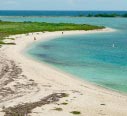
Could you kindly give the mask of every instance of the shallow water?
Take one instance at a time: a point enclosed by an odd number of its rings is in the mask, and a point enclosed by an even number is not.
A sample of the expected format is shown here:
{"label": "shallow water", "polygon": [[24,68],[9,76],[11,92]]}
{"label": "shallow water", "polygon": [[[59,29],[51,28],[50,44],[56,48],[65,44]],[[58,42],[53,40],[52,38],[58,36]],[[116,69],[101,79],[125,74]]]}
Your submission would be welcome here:
{"label": "shallow water", "polygon": [[[102,86],[122,92],[127,92],[127,19],[125,18],[71,18],[67,17],[62,19],[62,16],[60,21],[51,18],[52,22],[61,22],[86,23],[91,24],[102,25],[116,29],[118,30],[114,32],[105,33],[87,34],[85,34],[74,36],[64,36],[56,39],[41,43],[42,42],[40,42],[35,45],[30,46],[26,51],[30,55],[37,58],[38,60],[46,62],[63,70],[67,72],[75,75],[82,79],[95,83]],[[114,43],[114,48],[113,46]]]}

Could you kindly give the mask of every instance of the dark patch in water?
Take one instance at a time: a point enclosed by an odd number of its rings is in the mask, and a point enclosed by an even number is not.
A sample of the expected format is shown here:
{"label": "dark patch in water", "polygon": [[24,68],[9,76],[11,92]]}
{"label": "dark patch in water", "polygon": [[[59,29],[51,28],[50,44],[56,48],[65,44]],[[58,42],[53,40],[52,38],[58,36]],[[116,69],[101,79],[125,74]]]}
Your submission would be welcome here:
{"label": "dark patch in water", "polygon": [[67,63],[57,60],[59,59],[54,58],[49,55],[45,54],[33,54],[36,56],[43,59],[42,60],[42,61],[53,64],[57,65],[68,66],[72,63],[67,62]]}
{"label": "dark patch in water", "polygon": [[45,49],[50,49],[54,47],[53,45],[39,45],[38,47]]}
{"label": "dark patch in water", "polygon": [[41,60],[50,64],[58,65],[63,66],[77,67],[84,67],[93,66],[94,68],[94,64],[96,67],[96,64],[92,63],[90,63],[83,61],[84,62],[79,61],[65,60],[56,58],[48,54],[33,54],[36,56],[40,58],[41,58]]}
{"label": "dark patch in water", "polygon": [[117,87],[118,85],[119,84],[111,83],[104,83],[104,85],[112,87]]}
{"label": "dark patch in water", "polygon": [[53,64],[57,65],[61,65],[66,66],[70,63],[65,63],[58,60],[59,59],[54,58],[49,55],[45,54],[34,54],[40,58],[42,58],[42,61]]}
{"label": "dark patch in water", "polygon": [[48,59],[50,58],[46,59],[43,59],[43,61],[48,63],[51,64],[49,63],[62,66],[66,66],[77,67],[82,67],[80,66],[84,67],[83,66],[85,67],[87,65],[83,64],[79,63],[79,64],[73,62],[67,61],[65,62],[64,60],[62,63],[62,60],[52,59],[54,58],[50,59],[52,58]]}
{"label": "dark patch in water", "polygon": [[35,56],[39,56],[37,57],[47,59],[52,59],[49,55],[45,54],[35,54]]}

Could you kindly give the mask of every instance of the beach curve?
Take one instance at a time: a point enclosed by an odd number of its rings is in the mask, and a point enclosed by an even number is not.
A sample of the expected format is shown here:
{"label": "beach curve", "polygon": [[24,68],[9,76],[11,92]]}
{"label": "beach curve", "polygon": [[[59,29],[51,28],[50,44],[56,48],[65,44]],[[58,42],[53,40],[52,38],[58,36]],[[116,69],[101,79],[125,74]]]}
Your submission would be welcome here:
{"label": "beach curve", "polygon": [[[127,97],[118,93],[109,91],[93,85],[86,82],[86,83],[77,79],[73,78],[73,76],[62,72],[62,71],[57,70],[47,64],[38,62],[31,58],[24,55],[23,52],[27,46],[40,41],[45,41],[56,38],[56,37],[63,36],[61,31],[58,32],[44,32],[46,33],[41,32],[25,34],[12,36],[10,37],[17,38],[13,41],[17,44],[14,46],[4,46],[1,48],[1,52],[5,55],[5,57],[15,62],[17,66],[18,66],[22,69],[22,73],[21,74],[24,78],[21,77],[19,80],[20,82],[23,81],[22,83],[26,82],[26,85],[32,81],[33,86],[28,86],[33,89],[32,90],[30,91],[26,91],[26,94],[23,95],[14,99],[8,99],[0,103],[0,107],[2,108],[4,103],[6,107],[8,107],[24,103],[35,102],[36,102],[48,95],[55,93],[65,93],[69,96],[63,98],[56,102],[39,107],[33,109],[31,115],[33,116],[37,116],[38,114],[42,116],[50,116],[51,114],[55,116],[59,115],[64,116],[72,116],[72,111],[77,110],[75,111],[80,111],[82,116],[86,115],[91,116],[105,115],[118,116],[125,116],[127,115],[126,106],[127,108],[126,100],[127,102]],[[115,31],[109,28],[105,29],[93,31],[64,31],[64,35],[81,34],[107,32]],[[55,110],[51,110],[57,107],[59,107],[63,109],[60,113]],[[65,103],[66,101],[67,105],[62,105],[62,103]],[[11,89],[12,83],[9,85]],[[35,36],[36,40],[33,40]],[[43,108],[45,110],[40,110]],[[119,104],[118,102],[119,99]]]}

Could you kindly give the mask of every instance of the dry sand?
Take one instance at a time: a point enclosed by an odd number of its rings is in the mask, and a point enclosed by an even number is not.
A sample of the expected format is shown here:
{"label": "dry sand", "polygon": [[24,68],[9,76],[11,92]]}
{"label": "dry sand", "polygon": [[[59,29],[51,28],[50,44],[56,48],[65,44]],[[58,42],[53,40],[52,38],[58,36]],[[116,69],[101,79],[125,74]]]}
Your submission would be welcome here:
{"label": "dry sand", "polygon": [[[30,116],[75,116],[70,112],[76,111],[80,112],[79,116],[127,116],[127,96],[122,94],[99,87],[87,82],[81,80],[69,74],[63,72],[47,64],[37,61],[30,57],[24,55],[23,50],[29,45],[35,43],[39,41],[46,41],[50,39],[53,39],[57,37],[62,36],[62,32],[47,32],[43,33],[39,32],[37,33],[33,33],[10,36],[16,39],[14,40],[5,40],[7,41],[11,41],[16,43],[16,45],[4,45],[0,50],[1,57],[0,60],[1,61],[0,70],[2,75],[0,78],[0,116],[4,116],[3,108],[6,113],[9,111],[13,111],[30,107],[26,110]],[[97,33],[103,32],[109,34],[107,33],[114,30],[107,28],[106,29],[93,31],[64,31],[64,35],[78,34]],[[58,96],[64,92],[65,96]],[[7,116],[11,116],[9,115],[5,114]],[[33,38],[36,37],[36,40]],[[30,109],[31,113],[29,113]],[[1,84],[6,83],[7,84]]]}

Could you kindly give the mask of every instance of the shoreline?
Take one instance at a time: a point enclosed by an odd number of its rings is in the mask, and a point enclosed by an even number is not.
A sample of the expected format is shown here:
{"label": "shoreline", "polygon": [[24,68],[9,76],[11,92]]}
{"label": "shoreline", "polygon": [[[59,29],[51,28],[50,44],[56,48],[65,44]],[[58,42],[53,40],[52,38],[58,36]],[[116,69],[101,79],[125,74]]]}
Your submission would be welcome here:
{"label": "shoreline", "polygon": [[[48,32],[42,33],[43,32],[32,33],[19,35],[9,36],[17,39],[15,40],[10,40],[8,41],[13,41],[17,44],[13,46],[8,46],[4,45],[1,49],[1,50],[6,57],[14,61],[22,70],[22,71],[21,75],[25,77],[24,79],[20,77],[20,82],[24,83],[24,81],[32,80],[35,85],[34,87],[35,91],[32,90],[28,92],[24,90],[22,91],[27,93],[22,96],[23,97],[16,97],[15,99],[7,100],[1,104],[0,102],[0,109],[4,103],[6,107],[8,107],[16,105],[23,103],[37,102],[38,101],[44,97],[49,95],[53,93],[62,93],[64,92],[69,95],[67,98],[63,98],[61,99],[56,103],[52,104],[48,104],[38,108],[33,109],[31,115],[33,116],[37,116],[35,112],[40,112],[40,114],[38,115],[44,116],[42,115],[50,116],[52,112],[54,114],[53,116],[61,115],[62,116],[72,116],[71,111],[80,111],[82,116],[86,115],[91,116],[96,116],[105,114],[107,115],[122,116],[126,116],[127,114],[126,108],[127,106],[127,96],[122,95],[122,94],[105,89],[102,88],[88,82],[82,81],[78,79],[70,74],[67,74],[62,72],[47,64],[36,61],[32,58],[25,56],[23,53],[26,47],[36,42],[42,41],[46,41],[62,36],[62,31],[58,32]],[[115,31],[109,28],[105,28],[107,29],[88,31],[64,31],[64,35],[85,34],[97,33],[104,32],[110,32]],[[59,112],[51,110],[56,107],[60,107],[64,110],[60,112]],[[57,105],[62,103],[67,101],[68,105],[64,106],[65,105]],[[13,88],[11,83],[9,86]],[[34,37],[36,37],[36,41],[35,42]],[[40,110],[40,108],[42,108],[45,110]],[[23,92],[21,91],[19,90],[19,92]],[[119,99],[119,104],[118,102]]]}

